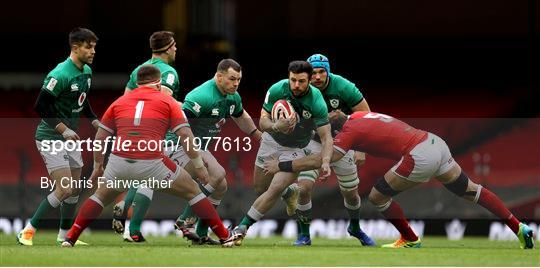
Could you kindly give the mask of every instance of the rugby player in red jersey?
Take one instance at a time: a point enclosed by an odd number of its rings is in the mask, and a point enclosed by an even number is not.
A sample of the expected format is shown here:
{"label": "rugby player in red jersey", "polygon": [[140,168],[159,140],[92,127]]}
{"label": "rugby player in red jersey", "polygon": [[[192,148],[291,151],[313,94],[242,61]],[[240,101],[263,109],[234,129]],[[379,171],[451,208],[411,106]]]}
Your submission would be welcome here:
{"label": "rugby player in red jersey", "polygon": [[[465,199],[479,204],[500,218],[518,237],[521,248],[534,248],[532,229],[517,219],[506,207],[499,197],[481,185],[475,183],[464,173],[459,165],[455,162],[445,141],[436,135],[413,127],[393,117],[379,113],[362,111],[354,113],[349,117],[337,114],[330,119],[334,129],[342,129],[334,140],[334,149],[332,161],[337,161],[349,150],[361,151],[374,156],[391,159],[398,161],[374,186],[369,195],[370,202],[375,205],[385,218],[391,222],[401,234],[401,238],[392,244],[382,245],[389,248],[420,247],[421,241],[410,227],[400,206],[392,197],[406,190],[416,186],[433,178],[441,182],[448,190]],[[265,162],[265,170],[270,173],[281,172],[295,172],[317,168],[321,166],[321,160],[320,155],[312,155],[300,159],[279,162],[272,160]],[[324,176],[328,176],[331,172],[327,167],[323,169]]]}
{"label": "rugby player in red jersey", "polygon": [[[169,182],[167,187],[154,186],[156,190],[160,190],[188,200],[190,205],[197,216],[209,225],[222,242],[229,237],[229,231],[224,227],[220,218],[215,209],[189,174],[162,153],[162,146],[155,146],[155,150],[150,149],[150,143],[162,141],[166,131],[170,129],[179,136],[183,147],[193,163],[199,180],[205,184],[208,179],[208,172],[193,142],[193,134],[179,104],[170,96],[160,93],[161,82],[159,69],[151,65],[146,65],[141,67],[137,73],[137,81],[138,87],[130,93],[119,98],[108,108],[103,117],[94,141],[102,142],[110,140],[112,135],[116,135],[116,142],[123,143],[113,147],[107,165],[104,171],[104,158],[105,146],[94,152],[94,169],[90,180],[101,186],[81,207],[76,219],[62,246],[71,247],[85,228],[100,215],[104,207],[123,191],[128,189],[116,187],[108,187],[99,183],[97,179],[103,179],[107,181],[124,180],[144,180],[151,179],[164,180]],[[233,245],[229,243],[224,245]]]}

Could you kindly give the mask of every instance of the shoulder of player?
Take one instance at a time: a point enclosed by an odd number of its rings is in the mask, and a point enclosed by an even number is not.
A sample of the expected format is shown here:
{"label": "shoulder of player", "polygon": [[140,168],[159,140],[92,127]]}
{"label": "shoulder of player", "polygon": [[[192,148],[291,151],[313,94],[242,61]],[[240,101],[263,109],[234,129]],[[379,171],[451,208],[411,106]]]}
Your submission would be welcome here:
{"label": "shoulder of player", "polygon": [[88,74],[92,75],[92,70],[90,66],[86,64],[85,64],[83,68],[83,72],[84,74]]}
{"label": "shoulder of player", "polygon": [[212,79],[206,81],[198,86],[194,88],[189,92],[187,94],[185,98],[188,99],[188,97],[191,98],[206,98],[211,94],[208,92],[213,92],[213,91],[215,84]]}
{"label": "shoulder of player", "polygon": [[46,79],[51,78],[53,78],[58,81],[67,83],[70,78],[71,74],[71,72],[69,66],[68,66],[66,61],[60,63],[47,74]]}
{"label": "shoulder of player", "polygon": [[331,83],[339,90],[348,90],[353,89],[356,87],[355,84],[346,78],[340,75],[336,74],[331,74],[330,77],[330,83]]}
{"label": "shoulder of player", "polygon": [[288,79],[283,79],[279,81],[270,86],[269,90],[268,91],[272,94],[281,93],[289,89],[289,83]]}

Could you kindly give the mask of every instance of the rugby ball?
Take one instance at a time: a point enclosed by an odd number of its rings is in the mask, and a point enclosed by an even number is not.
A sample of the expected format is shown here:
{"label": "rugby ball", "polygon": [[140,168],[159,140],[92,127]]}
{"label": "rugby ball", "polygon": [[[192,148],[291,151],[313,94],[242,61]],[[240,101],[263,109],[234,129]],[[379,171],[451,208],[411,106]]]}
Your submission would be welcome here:
{"label": "rugby ball", "polygon": [[281,100],[276,101],[273,106],[272,108],[271,115],[272,120],[275,121],[281,118],[289,119],[295,117],[296,113],[291,103],[288,101],[284,99],[279,99]]}

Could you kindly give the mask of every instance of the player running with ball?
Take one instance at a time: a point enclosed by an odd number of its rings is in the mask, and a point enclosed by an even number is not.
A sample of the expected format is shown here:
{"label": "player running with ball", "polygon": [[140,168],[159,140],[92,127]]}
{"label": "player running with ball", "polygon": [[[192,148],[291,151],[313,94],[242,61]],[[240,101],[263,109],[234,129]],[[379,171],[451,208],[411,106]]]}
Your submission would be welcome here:
{"label": "player running with ball", "polygon": [[[412,248],[421,246],[421,241],[411,228],[400,205],[391,198],[402,192],[428,181],[433,177],[440,182],[450,191],[456,195],[467,200],[480,205],[494,214],[500,219],[515,233],[519,240],[521,248],[529,249],[534,247],[533,230],[518,220],[506,207],[499,197],[484,187],[472,181],[454,160],[446,143],[439,137],[433,134],[413,127],[397,119],[387,115],[371,112],[357,112],[349,117],[342,115],[336,115],[330,119],[335,129],[343,129],[335,138],[334,150],[332,160],[336,161],[343,157],[348,150],[358,150],[377,157],[382,157],[398,161],[373,187],[369,196],[370,202],[377,207],[384,217],[392,223],[402,236],[396,242],[381,246],[388,248]],[[270,160],[265,164],[265,168],[269,173],[294,172],[316,168],[321,166],[321,155],[313,155],[293,161],[289,160]],[[322,166],[324,176],[328,176],[330,172],[329,166]]]}

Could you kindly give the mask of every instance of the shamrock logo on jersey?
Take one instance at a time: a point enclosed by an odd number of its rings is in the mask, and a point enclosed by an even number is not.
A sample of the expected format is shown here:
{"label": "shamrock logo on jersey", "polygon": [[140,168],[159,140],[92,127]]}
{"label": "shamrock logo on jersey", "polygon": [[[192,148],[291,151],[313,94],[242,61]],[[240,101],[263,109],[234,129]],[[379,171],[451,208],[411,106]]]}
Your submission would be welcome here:
{"label": "shamrock logo on jersey", "polygon": [[307,119],[311,118],[312,114],[309,112],[305,110],[302,112],[302,116],[306,119]]}
{"label": "shamrock logo on jersey", "polygon": [[337,108],[339,105],[339,100],[337,99],[331,99],[330,102],[330,104],[332,108]]}

